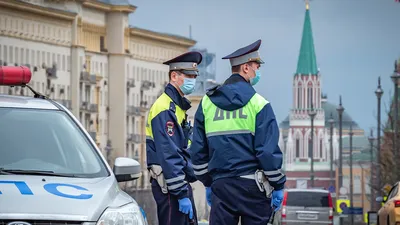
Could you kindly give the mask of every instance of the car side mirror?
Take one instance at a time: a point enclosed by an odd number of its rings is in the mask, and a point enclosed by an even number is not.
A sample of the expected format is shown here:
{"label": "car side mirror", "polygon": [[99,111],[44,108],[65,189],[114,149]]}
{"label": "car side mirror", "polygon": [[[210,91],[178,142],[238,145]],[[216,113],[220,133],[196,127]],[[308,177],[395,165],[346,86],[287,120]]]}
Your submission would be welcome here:
{"label": "car side mirror", "polygon": [[378,196],[377,198],[376,196],[376,202],[381,203],[385,202],[382,196]]}
{"label": "car side mirror", "polygon": [[139,162],[133,159],[124,157],[119,157],[115,159],[115,161],[113,169],[114,174],[118,182],[122,182],[134,180],[138,179],[142,175],[141,171],[141,167]]}

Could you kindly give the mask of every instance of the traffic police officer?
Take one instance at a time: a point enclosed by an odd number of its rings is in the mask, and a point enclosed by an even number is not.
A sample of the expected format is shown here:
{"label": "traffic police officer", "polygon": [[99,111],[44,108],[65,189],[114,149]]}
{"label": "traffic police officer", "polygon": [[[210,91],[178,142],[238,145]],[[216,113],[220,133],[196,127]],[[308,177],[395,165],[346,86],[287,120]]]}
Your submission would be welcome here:
{"label": "traffic police officer", "polygon": [[188,152],[189,138],[192,129],[187,121],[187,116],[186,111],[191,107],[190,101],[183,96],[193,92],[198,71],[197,65],[201,64],[202,56],[199,52],[189,52],[163,63],[169,66],[169,84],[165,87],[165,91],[155,102],[152,106],[149,112],[146,128],[146,141],[147,163],[148,168],[151,178],[152,190],[157,206],[158,220],[160,225],[176,225],[197,224],[196,213],[193,197],[192,189],[189,183],[197,181],[194,173]]}
{"label": "traffic police officer", "polygon": [[[279,131],[275,116],[270,103],[255,91],[253,87],[260,79],[260,65],[264,63],[261,59],[258,50],[261,44],[261,39],[252,44],[237,50],[222,59],[230,59],[233,74],[221,85],[210,89],[202,99],[195,115],[193,138],[190,153],[196,177],[205,185],[208,203],[211,199],[211,212],[210,219],[211,225],[236,225],[241,217],[241,225],[267,225],[273,209],[278,210],[283,199],[283,189],[287,177],[281,172],[282,160],[282,153],[278,145]],[[273,187],[272,200],[270,195]]]}

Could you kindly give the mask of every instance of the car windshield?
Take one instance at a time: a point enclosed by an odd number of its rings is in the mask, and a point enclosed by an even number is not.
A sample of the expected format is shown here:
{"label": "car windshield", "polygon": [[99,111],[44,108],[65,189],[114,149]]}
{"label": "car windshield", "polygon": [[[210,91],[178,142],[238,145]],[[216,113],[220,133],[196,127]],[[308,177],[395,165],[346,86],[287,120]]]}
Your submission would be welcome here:
{"label": "car windshield", "polygon": [[293,206],[312,207],[329,207],[329,200],[328,193],[318,192],[300,191],[296,191],[294,192],[288,192],[287,195],[287,206]]}
{"label": "car windshield", "polygon": [[100,177],[104,177],[109,175],[104,163],[95,149],[74,121],[64,111],[12,108],[0,108],[0,167],[2,171],[9,171],[9,173],[22,174],[24,170],[31,171],[44,171],[48,174],[90,178]]}

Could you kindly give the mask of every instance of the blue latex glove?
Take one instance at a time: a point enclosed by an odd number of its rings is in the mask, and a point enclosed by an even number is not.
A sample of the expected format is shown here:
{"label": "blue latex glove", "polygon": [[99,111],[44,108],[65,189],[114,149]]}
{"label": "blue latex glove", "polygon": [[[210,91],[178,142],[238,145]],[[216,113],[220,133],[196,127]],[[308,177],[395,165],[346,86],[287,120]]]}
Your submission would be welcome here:
{"label": "blue latex glove", "polygon": [[206,199],[209,206],[211,206],[211,200],[212,192],[211,187],[206,187]]}
{"label": "blue latex glove", "polygon": [[281,206],[283,199],[283,189],[279,190],[274,190],[272,193],[271,205],[274,209],[275,212],[279,210]]}
{"label": "blue latex glove", "polygon": [[192,204],[189,198],[178,199],[179,205],[179,211],[185,214],[189,214],[189,218],[192,219],[193,219],[193,211]]}

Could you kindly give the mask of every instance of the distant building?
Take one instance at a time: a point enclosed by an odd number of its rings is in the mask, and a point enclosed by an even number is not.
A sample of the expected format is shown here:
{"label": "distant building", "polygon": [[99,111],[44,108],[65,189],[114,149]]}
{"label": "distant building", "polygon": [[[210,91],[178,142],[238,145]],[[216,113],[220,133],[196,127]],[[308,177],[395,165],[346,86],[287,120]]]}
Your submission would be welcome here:
{"label": "distant building", "polygon": [[[335,175],[332,181],[330,175],[330,124],[328,122],[332,115],[335,120],[333,134],[333,156],[334,162],[339,158],[339,123],[338,114],[336,110],[337,106],[328,102],[327,95],[322,94],[322,77],[317,64],[311,25],[310,12],[307,6],[305,17],[301,44],[297,67],[297,70],[293,77],[293,101],[289,116],[280,123],[280,136],[279,145],[284,154],[284,167],[287,177],[286,188],[310,188],[310,182],[311,154],[313,154],[315,175],[314,180],[314,187],[320,187],[328,189],[331,182],[336,183]],[[351,124],[354,134],[353,140],[354,152],[360,152],[368,146],[368,141],[364,134],[364,132],[345,110],[344,110],[342,128],[343,126],[343,150],[344,158],[348,153],[348,135]],[[313,150],[310,149],[311,143],[311,120],[308,113],[312,107],[317,113],[314,119],[314,135]],[[333,170],[337,170],[334,163]],[[345,179],[343,185],[347,186]]]}
{"label": "distant building", "polygon": [[[191,109],[187,111],[188,116],[188,120],[191,121],[192,125],[194,124],[194,116],[197,109],[201,100],[206,93],[207,89],[216,85],[216,64],[215,53],[210,53],[205,49],[192,48],[191,50],[200,52],[203,57],[202,63],[198,65],[199,71],[199,75],[196,80],[196,91],[187,97],[191,101],[192,107]],[[205,189],[201,182],[198,181],[192,184],[194,191],[194,198],[198,216],[198,220],[204,219],[208,219],[209,215],[209,208],[206,201],[205,193]]]}
{"label": "distant building", "polygon": [[193,124],[195,110],[197,110],[198,105],[201,99],[206,93],[207,89],[208,89],[216,85],[216,57],[215,53],[209,53],[207,49],[200,49],[195,47],[190,50],[193,51],[197,51],[201,53],[203,57],[202,62],[198,66],[199,71],[199,75],[196,79],[196,87],[194,92],[187,97],[192,103],[192,108],[188,112],[188,118]]}

